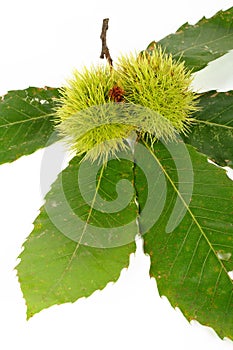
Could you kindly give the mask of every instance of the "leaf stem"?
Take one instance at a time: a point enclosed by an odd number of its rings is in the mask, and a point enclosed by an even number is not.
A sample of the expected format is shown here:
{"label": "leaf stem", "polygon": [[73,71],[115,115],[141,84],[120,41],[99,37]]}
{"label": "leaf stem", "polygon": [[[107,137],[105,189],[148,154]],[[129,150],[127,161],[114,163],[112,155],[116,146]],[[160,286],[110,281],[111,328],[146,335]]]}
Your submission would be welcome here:
{"label": "leaf stem", "polygon": [[109,18],[104,18],[106,19],[103,19],[102,29],[101,33],[100,38],[102,41],[102,48],[100,58],[102,59],[106,58],[109,65],[112,70],[113,66],[113,61],[110,54],[109,50],[107,46],[106,34],[107,34]]}

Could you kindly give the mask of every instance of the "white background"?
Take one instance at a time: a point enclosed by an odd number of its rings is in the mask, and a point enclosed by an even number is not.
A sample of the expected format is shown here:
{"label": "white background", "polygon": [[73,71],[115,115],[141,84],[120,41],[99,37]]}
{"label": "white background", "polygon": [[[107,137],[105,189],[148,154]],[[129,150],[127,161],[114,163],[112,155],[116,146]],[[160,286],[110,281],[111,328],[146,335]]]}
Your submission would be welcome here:
{"label": "white background", "polygon": [[[116,349],[188,349],[205,348],[213,350],[233,349],[233,342],[220,340],[213,331],[194,322],[190,325],[178,310],[173,310],[166,298],[159,298],[155,280],[149,278],[149,258],[143,255],[139,248],[137,255],[131,256],[129,269],[123,271],[117,283],[108,285],[105,290],[96,292],[87,299],[82,298],[75,303],[52,307],[41,312],[27,322],[25,315],[26,309],[14,269],[23,242],[32,229],[32,224],[43,201],[40,192],[40,162],[44,152],[40,149],[35,154],[22,158],[11,164],[5,164],[0,167],[0,232],[1,236],[0,255],[0,348],[6,350],[17,348],[27,350],[36,349],[99,349],[103,350]],[[103,18],[109,17],[108,45],[114,60],[121,53],[143,49],[153,40],[157,40],[174,31],[187,20],[193,24],[204,15],[210,17],[220,10],[233,6],[233,0],[174,1],[170,0],[157,1],[143,0],[142,2],[117,0],[53,1],[49,0],[27,1],[8,0],[1,3],[0,12],[1,48],[0,63],[0,95],[4,94],[9,90],[26,88],[30,86],[61,86],[67,77],[71,75],[72,69],[98,62],[101,45],[99,37]],[[208,67],[196,76],[193,86],[200,91],[211,89],[227,90],[233,89],[233,65],[232,52]],[[55,178],[58,169],[48,172],[48,184]]]}

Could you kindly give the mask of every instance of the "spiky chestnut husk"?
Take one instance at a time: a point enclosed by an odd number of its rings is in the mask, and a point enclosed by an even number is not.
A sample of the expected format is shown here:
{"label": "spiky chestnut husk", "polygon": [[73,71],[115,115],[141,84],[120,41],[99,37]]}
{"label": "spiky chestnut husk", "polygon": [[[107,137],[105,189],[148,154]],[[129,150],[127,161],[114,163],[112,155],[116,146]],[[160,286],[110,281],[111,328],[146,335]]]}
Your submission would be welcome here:
{"label": "spiky chestnut husk", "polygon": [[93,106],[100,105],[110,102],[109,92],[114,85],[114,75],[108,67],[102,66],[96,66],[98,67],[91,66],[90,70],[84,67],[82,72],[74,70],[73,74],[73,78],[67,80],[67,85],[63,88],[60,89],[61,97],[58,101],[59,106],[57,110],[57,116],[59,121],[63,121],[68,118],[80,111],[81,111]]}
{"label": "spiky chestnut husk", "polygon": [[79,155],[86,153],[85,157],[94,161],[98,159],[102,161],[107,161],[109,155],[115,155],[117,151],[127,148],[125,141],[134,130],[143,137],[149,137],[152,142],[159,137],[165,140],[173,139],[176,132],[184,132],[191,121],[189,114],[195,110],[195,96],[189,88],[192,80],[190,72],[185,70],[184,64],[179,62],[173,62],[172,57],[163,53],[161,49],[157,48],[149,54],[145,53],[135,56],[122,57],[116,70],[112,70],[108,67],[99,66],[84,69],[82,73],[75,71],[72,79],[68,80],[68,85],[61,90],[61,97],[57,111],[57,118],[59,123],[57,127],[60,133],[65,136],[70,147]]}
{"label": "spiky chestnut husk", "polygon": [[[190,87],[193,79],[190,72],[185,67],[184,62],[174,61],[171,55],[165,54],[160,46],[149,52],[145,51],[138,55],[123,56],[119,59],[118,70],[119,83],[124,91],[124,97],[125,101],[143,106],[155,111],[171,122],[178,132],[186,132],[191,121],[190,114],[196,110],[196,95],[192,92]],[[147,129],[150,134],[150,124]]]}
{"label": "spiky chestnut husk", "polygon": [[61,89],[61,97],[58,101],[58,107],[56,111],[58,125],[57,128],[60,134],[65,137],[70,148],[75,151],[77,155],[82,155],[86,153],[86,157],[94,161],[98,158],[105,162],[109,155],[115,155],[117,151],[126,149],[127,147],[125,140],[135,128],[134,126],[125,124],[121,117],[116,112],[113,107],[115,104],[112,100],[112,94],[116,95],[116,90],[118,99],[121,89],[116,88],[115,77],[115,73],[108,67],[103,66],[91,67],[90,69],[84,68],[82,72],[74,71],[73,78],[67,81],[68,85]]}

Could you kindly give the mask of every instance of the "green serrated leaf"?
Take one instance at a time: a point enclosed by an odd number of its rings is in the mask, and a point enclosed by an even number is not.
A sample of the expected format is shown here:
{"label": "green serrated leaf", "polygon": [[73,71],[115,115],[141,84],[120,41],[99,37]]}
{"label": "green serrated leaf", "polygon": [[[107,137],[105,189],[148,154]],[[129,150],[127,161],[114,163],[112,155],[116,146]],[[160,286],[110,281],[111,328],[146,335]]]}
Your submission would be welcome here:
{"label": "green serrated leaf", "polygon": [[[117,280],[122,269],[127,267],[129,263],[129,254],[135,251],[135,236],[138,231],[136,223],[137,208],[134,202],[134,196],[130,200],[127,208],[114,212],[125,205],[125,202],[119,204],[118,197],[125,198],[124,191],[129,192],[129,188],[125,186],[124,181],[133,181],[133,164],[127,160],[111,160],[106,168],[100,167],[93,180],[94,171],[92,167],[98,168],[97,164],[91,165],[90,163],[80,162],[81,158],[75,157],[64,171],[60,174],[46,197],[46,202],[34,224],[34,228],[24,245],[24,249],[20,256],[21,261],[17,267],[19,279],[27,307],[27,314],[28,318],[43,309],[52,305],[75,301],[81,297],[86,297],[98,289],[103,289],[108,282]],[[107,202],[106,206],[110,205],[109,213],[103,213],[102,201]],[[116,190],[116,184],[120,179],[124,179],[122,186]],[[125,230],[127,223],[131,223],[131,229]],[[120,236],[120,226],[122,226],[122,231]],[[111,209],[111,202],[115,203]],[[113,230],[116,226],[116,234]]]}
{"label": "green serrated leaf", "polygon": [[51,140],[50,138],[54,130],[54,126],[53,122],[54,116],[54,108],[56,105],[55,98],[59,98],[59,91],[55,88],[39,88],[31,87],[24,90],[9,91],[0,101],[0,164],[13,161],[23,155],[27,155],[32,153],[38,149],[54,142],[59,138],[55,135]]}
{"label": "green serrated leaf", "polygon": [[[167,198],[163,213],[150,231],[144,236],[145,252],[150,255],[151,259],[150,275],[156,278],[160,295],[165,295],[174,307],[179,307],[189,321],[193,319],[205,325],[212,327],[221,337],[228,337],[233,339],[233,282],[228,273],[233,267],[233,184],[227,177],[224,170],[218,168],[208,163],[206,157],[200,154],[191,146],[187,146],[192,163],[194,175],[194,185],[191,202],[188,206],[179,189],[181,185],[178,180],[174,160],[163,145],[157,142],[152,153],[155,160],[163,172],[167,182]],[[172,232],[167,233],[167,225],[178,197],[186,212],[181,222]],[[145,199],[139,194],[138,199],[142,207]],[[136,177],[136,186],[141,185],[142,179]],[[180,171],[185,172],[185,167]]]}
{"label": "green serrated leaf", "polygon": [[194,119],[194,123],[190,129],[191,131],[185,138],[185,142],[190,144],[206,155],[212,160],[222,166],[233,166],[233,91],[223,92],[210,91],[200,95],[199,102],[200,110],[193,115]]}
{"label": "green serrated leaf", "polygon": [[[183,60],[184,60],[188,69],[192,69],[193,71],[198,71],[205,67],[209,63],[233,49],[233,7],[232,7],[225,11],[220,11],[212,17],[208,19],[204,17],[197,23],[193,25],[186,23],[179,28],[176,33],[167,36],[158,42],[167,52],[172,54],[175,59],[179,59],[181,55]],[[150,49],[151,43],[148,48]]]}

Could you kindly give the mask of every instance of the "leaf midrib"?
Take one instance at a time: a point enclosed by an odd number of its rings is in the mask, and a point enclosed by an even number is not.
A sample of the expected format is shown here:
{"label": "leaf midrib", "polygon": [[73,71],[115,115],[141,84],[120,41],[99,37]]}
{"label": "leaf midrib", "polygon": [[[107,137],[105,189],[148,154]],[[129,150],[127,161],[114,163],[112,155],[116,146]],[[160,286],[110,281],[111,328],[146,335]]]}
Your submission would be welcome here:
{"label": "leaf midrib", "polygon": [[[230,37],[232,36],[233,38],[233,34],[231,33],[226,35],[225,35],[217,38],[217,39],[206,42],[199,43],[198,45],[193,45],[188,47],[183,50],[177,51],[174,56],[181,55],[182,55],[188,51],[191,50],[199,48],[203,46],[204,45],[211,44],[218,41],[223,39],[224,38]],[[227,52],[231,51],[232,49],[226,51]],[[174,33],[173,35],[175,35]],[[225,50],[223,51],[225,52]],[[214,55],[213,53],[212,55]]]}
{"label": "leaf midrib", "polygon": [[54,116],[54,113],[49,113],[51,114],[44,114],[40,116],[34,117],[29,118],[20,120],[10,123],[5,124],[1,124],[0,127],[1,128],[9,126],[9,127],[15,125],[19,124],[23,124],[31,121],[41,119],[45,119],[49,117]]}
{"label": "leaf midrib", "polygon": [[199,124],[197,123],[204,124],[212,126],[215,126],[226,129],[231,130],[233,131],[233,126],[229,126],[225,124],[220,124],[209,121],[201,120],[193,118],[192,117],[192,121],[197,122],[195,123]]}
{"label": "leaf midrib", "polygon": [[62,273],[61,274],[60,278],[56,281],[56,283],[52,285],[49,291],[47,292],[46,297],[51,293],[62,280],[67,272],[70,268],[76,256],[76,254],[80,246],[81,242],[82,239],[84,235],[94,207],[94,205],[96,198],[101,182],[103,176],[104,166],[104,164],[101,169],[100,175],[99,175],[97,184],[95,194],[91,203],[91,204],[87,219],[86,218],[86,223],[84,227],[83,231],[80,238],[75,247],[73,251],[74,252],[68,255],[71,255],[69,260]]}
{"label": "leaf midrib", "polygon": [[203,236],[214,255],[219,264],[226,274],[231,284],[233,284],[232,280],[228,274],[228,272],[225,267],[221,260],[218,257],[212,245],[207,236],[203,230],[200,224],[193,213],[190,208],[186,203],[186,202],[177,188],[169,175],[166,170],[163,166],[150,147],[143,141],[144,145],[148,150],[151,154],[160,167],[167,179],[170,183],[174,190],[175,191],[185,207],[187,211],[190,215],[193,221],[196,225],[202,235]]}

